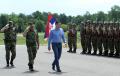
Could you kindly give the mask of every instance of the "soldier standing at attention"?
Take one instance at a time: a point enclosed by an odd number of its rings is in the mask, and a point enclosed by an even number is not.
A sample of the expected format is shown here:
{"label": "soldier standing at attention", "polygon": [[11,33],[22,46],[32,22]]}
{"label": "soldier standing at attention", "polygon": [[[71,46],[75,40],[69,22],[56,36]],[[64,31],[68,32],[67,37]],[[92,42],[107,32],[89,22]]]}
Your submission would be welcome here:
{"label": "soldier standing at attention", "polygon": [[90,21],[87,22],[86,33],[86,42],[87,54],[91,54],[91,48],[92,50],[91,43],[91,31],[92,33]]}
{"label": "soldier standing at attention", "polygon": [[69,49],[70,50],[66,51],[72,53],[72,39],[71,41],[72,37],[71,39],[72,35],[72,24],[70,22],[68,31],[67,36],[68,34],[68,45]]}
{"label": "soldier standing at attention", "polygon": [[108,24],[109,23],[105,22],[103,28],[103,46],[104,50],[103,54],[104,56],[108,56]]}
{"label": "soldier standing at attention", "polygon": [[[120,53],[120,46],[119,48],[120,44],[120,23],[118,21],[118,29],[119,27],[118,32],[118,52]],[[119,55],[120,55],[120,54],[119,54]]]}
{"label": "soldier standing at attention", "polygon": [[113,23],[110,23],[108,35],[109,36],[108,40],[110,53],[109,54],[109,55],[111,58],[114,54],[114,32],[113,27]]}
{"label": "soldier standing at attention", "polygon": [[[71,24],[71,29],[69,29],[68,34],[68,41],[69,51],[66,52],[69,52],[76,53],[77,45],[77,31],[75,27],[75,24]],[[73,48],[73,49],[72,50],[72,48]]]}
{"label": "soldier standing at attention", "polygon": [[26,29],[23,34],[24,37],[26,37],[26,42],[27,50],[28,54],[29,62],[28,64],[29,68],[30,71],[34,71],[33,67],[34,61],[36,57],[37,51],[39,48],[39,40],[38,33],[35,31],[33,23],[29,23],[28,25],[29,25]]}
{"label": "soldier standing at attention", "polygon": [[[13,62],[16,56],[16,36],[17,38],[16,33],[17,33],[16,30],[15,26],[13,26],[13,22],[11,21],[9,21],[9,23],[1,29],[1,32],[4,32],[4,40],[6,52],[6,60],[7,66],[8,68],[10,63],[12,67],[13,66],[14,66]],[[11,61],[10,58],[10,52],[11,54]]]}
{"label": "soldier standing at attention", "polygon": [[87,49],[86,48],[86,24],[85,23],[81,23],[82,26],[81,27],[80,33],[81,41],[82,50],[81,54],[86,54]]}
{"label": "soldier standing at attention", "polygon": [[96,55],[97,53],[97,32],[96,27],[96,23],[93,23],[92,26],[92,36],[91,37],[93,49],[94,53],[93,51],[92,55]]}
{"label": "soldier standing at attention", "polygon": [[117,21],[114,26],[115,26],[114,29],[114,41],[115,49],[116,53],[115,51],[115,57],[119,57],[119,26],[117,25],[119,25]]}
{"label": "soldier standing at attention", "polygon": [[102,49],[103,51],[102,42],[103,33],[102,30],[102,24],[100,23],[99,22],[97,30],[98,36],[97,40],[98,38],[97,42],[98,41],[97,43],[99,52],[99,55],[102,55]]}

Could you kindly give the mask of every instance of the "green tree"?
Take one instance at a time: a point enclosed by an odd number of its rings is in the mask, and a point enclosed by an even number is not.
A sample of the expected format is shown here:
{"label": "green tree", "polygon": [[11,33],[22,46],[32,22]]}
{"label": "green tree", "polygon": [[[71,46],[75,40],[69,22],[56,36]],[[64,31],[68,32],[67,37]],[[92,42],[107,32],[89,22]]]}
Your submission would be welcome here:
{"label": "green tree", "polygon": [[106,18],[104,12],[100,11],[97,13],[97,19],[98,21],[102,21],[106,20]]}
{"label": "green tree", "polygon": [[66,24],[67,22],[67,16],[64,14],[60,14],[59,17],[59,19],[62,24]]}
{"label": "green tree", "polygon": [[114,19],[115,21],[120,20],[120,7],[116,5],[115,5],[111,8],[111,12],[110,10],[109,12],[108,16],[109,14],[109,19],[112,20]]}
{"label": "green tree", "polygon": [[24,24],[24,20],[21,18],[19,18],[18,23],[18,28],[17,28],[19,33],[23,32],[25,28]]}
{"label": "green tree", "polygon": [[17,15],[14,13],[13,13],[9,15],[9,20],[13,21],[16,25],[18,22],[18,15]]}
{"label": "green tree", "polygon": [[83,17],[84,17],[84,20],[91,20],[91,14],[87,11]]}
{"label": "green tree", "polygon": [[7,24],[8,22],[8,15],[4,14],[1,14],[0,17],[0,28],[1,28]]}
{"label": "green tree", "polygon": [[44,32],[45,31],[45,27],[44,23],[45,25],[44,21],[40,20],[36,20],[35,23],[35,28],[36,28],[38,32]]}
{"label": "green tree", "polygon": [[61,27],[61,29],[62,27],[65,32],[68,30],[68,25],[64,24],[62,24]]}

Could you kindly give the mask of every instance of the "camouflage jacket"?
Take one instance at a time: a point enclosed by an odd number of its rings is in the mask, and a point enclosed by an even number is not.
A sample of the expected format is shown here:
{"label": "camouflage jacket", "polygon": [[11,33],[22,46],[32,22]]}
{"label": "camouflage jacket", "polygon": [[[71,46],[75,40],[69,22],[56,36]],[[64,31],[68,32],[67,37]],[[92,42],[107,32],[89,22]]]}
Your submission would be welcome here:
{"label": "camouflage jacket", "polygon": [[38,33],[37,33],[34,31],[28,31],[26,35],[26,45],[29,46],[37,46]]}
{"label": "camouflage jacket", "polygon": [[9,42],[10,41],[15,41],[16,42],[17,35],[16,28],[14,27],[9,27],[9,28],[4,30],[4,40]]}
{"label": "camouflage jacket", "polygon": [[112,29],[113,30],[109,30],[108,34],[108,38],[113,39],[114,39],[114,30]]}
{"label": "camouflage jacket", "polygon": [[86,37],[87,39],[91,39],[92,34],[92,30],[90,29],[86,29]]}
{"label": "camouflage jacket", "polygon": [[77,31],[75,30],[70,29],[68,32],[68,37],[75,38],[76,38],[77,34]]}
{"label": "camouflage jacket", "polygon": [[104,30],[103,31],[103,38],[108,38],[108,30],[106,29]]}
{"label": "camouflage jacket", "polygon": [[80,30],[80,36],[81,38],[85,38],[86,32],[86,28],[85,30],[84,28]]}

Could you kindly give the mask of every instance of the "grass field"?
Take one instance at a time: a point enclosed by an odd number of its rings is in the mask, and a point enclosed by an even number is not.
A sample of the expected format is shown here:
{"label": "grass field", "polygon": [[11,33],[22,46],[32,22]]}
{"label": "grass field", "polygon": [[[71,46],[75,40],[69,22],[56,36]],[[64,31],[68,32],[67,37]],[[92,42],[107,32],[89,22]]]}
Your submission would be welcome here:
{"label": "grass field", "polygon": [[[18,34],[17,37],[17,45],[25,45],[25,38],[21,35],[23,34]],[[47,45],[47,41],[45,40],[44,39],[44,33],[39,33],[39,37],[40,45]],[[0,33],[0,45],[3,45],[4,43],[3,38],[4,40],[4,34],[2,33]],[[77,36],[77,44],[79,48],[80,46],[80,35],[78,31]],[[67,33],[65,33],[65,36],[67,40]]]}

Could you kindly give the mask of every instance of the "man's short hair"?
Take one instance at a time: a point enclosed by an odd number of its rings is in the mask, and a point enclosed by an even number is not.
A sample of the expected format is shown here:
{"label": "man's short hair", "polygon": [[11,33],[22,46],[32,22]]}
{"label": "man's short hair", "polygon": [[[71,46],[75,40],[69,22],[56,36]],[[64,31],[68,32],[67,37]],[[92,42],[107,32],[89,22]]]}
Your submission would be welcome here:
{"label": "man's short hair", "polygon": [[55,25],[59,24],[58,23],[58,21],[56,21]]}

